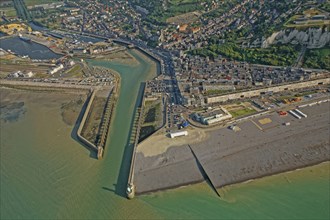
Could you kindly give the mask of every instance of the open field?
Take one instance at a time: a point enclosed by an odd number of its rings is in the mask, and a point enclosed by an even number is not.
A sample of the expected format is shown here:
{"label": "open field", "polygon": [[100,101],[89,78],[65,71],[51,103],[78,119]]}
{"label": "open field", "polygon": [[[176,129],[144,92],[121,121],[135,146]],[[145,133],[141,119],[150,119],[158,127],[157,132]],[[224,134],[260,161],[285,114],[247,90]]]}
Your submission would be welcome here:
{"label": "open field", "polygon": [[28,6],[32,6],[41,4],[45,4],[50,3],[59,2],[59,0],[24,0],[27,7]]}
{"label": "open field", "polygon": [[256,110],[253,108],[252,107],[250,103],[246,102],[245,103],[237,104],[226,105],[225,107],[233,117],[241,117],[255,113],[256,113]]}
{"label": "open field", "polygon": [[[321,11],[317,9],[313,8],[306,10],[302,13],[304,14],[298,14],[291,17],[284,25],[285,27],[292,28],[300,28],[305,29],[305,28],[321,26],[326,25],[326,26],[330,24],[330,20],[329,19],[325,20],[313,20],[312,17],[316,15],[321,15],[325,14]],[[300,18],[303,17],[307,20],[300,23],[294,23]]]}
{"label": "open field", "polygon": [[81,65],[77,64],[75,65],[65,73],[62,75],[67,78],[71,78],[74,77],[72,78],[82,77],[83,75],[83,69]]}
{"label": "open field", "polygon": [[32,71],[33,73],[42,74],[46,74],[49,69],[47,66],[38,66],[26,64],[19,64],[21,65],[13,64],[5,64],[0,62],[1,67],[0,72],[6,75],[12,72],[19,71]]}
{"label": "open field", "polygon": [[157,101],[146,101],[145,104],[144,111],[142,117],[142,122],[139,140],[140,142],[151,134],[161,126],[163,121],[162,109],[162,105],[160,100],[155,100]]}
{"label": "open field", "polygon": [[190,12],[183,14],[168,18],[166,21],[168,23],[172,23],[177,25],[184,24],[188,24],[193,22],[197,20],[201,15],[200,13],[196,12]]}
{"label": "open field", "polygon": [[5,16],[10,17],[15,17],[17,15],[16,12],[15,8],[13,7],[7,7],[5,8],[0,8],[0,15],[4,14]]}
{"label": "open field", "polygon": [[304,29],[306,28],[313,27],[326,26],[330,25],[330,20],[318,21],[313,21],[309,20],[304,23],[300,24],[296,24],[288,23],[284,25],[285,27],[292,28]]}

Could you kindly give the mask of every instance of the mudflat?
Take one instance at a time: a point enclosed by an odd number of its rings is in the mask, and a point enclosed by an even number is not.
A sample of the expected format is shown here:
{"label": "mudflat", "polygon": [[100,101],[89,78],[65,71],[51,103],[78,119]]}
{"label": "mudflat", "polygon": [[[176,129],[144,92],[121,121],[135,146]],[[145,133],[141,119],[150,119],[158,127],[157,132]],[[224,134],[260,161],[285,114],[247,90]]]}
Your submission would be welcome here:
{"label": "mudflat", "polygon": [[[324,104],[307,107],[300,110],[309,116],[299,120],[290,115],[282,117],[274,113],[237,124],[241,130],[236,132],[227,128],[223,128],[207,132],[208,139],[198,143],[189,143],[184,144],[178,139],[178,145],[168,148],[165,152],[161,148],[158,155],[148,156],[144,155],[141,151],[137,153],[135,167],[135,175],[134,180],[136,187],[137,194],[142,193],[180,186],[202,181],[205,179],[188,145],[189,144],[195,153],[198,160],[209,177],[214,186],[219,187],[248,180],[291,170],[316,164],[330,160],[330,142],[329,137],[330,129],[329,103],[322,103]],[[291,126],[284,126],[285,122],[290,122]]]}

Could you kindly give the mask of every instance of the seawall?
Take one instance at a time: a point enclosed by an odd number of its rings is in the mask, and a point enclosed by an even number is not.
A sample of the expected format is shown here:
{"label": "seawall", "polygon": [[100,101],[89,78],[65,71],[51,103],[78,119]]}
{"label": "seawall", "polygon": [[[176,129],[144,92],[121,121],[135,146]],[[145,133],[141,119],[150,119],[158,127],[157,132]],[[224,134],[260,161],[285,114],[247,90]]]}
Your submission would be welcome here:
{"label": "seawall", "polygon": [[35,88],[39,88],[42,90],[60,90],[64,89],[66,90],[71,89],[75,90],[77,89],[82,90],[80,89],[89,90],[93,87],[90,86],[82,85],[64,84],[60,83],[40,82],[25,81],[19,80],[14,80],[0,79],[0,85],[4,85],[5,86],[22,88],[26,86],[26,87]]}
{"label": "seawall", "polygon": [[90,112],[90,109],[92,105],[92,103],[95,97],[96,91],[97,90],[93,90],[91,93],[90,98],[89,96],[88,104],[85,110],[84,114],[77,131],[77,136],[80,141],[89,147],[93,150],[98,151],[98,149],[95,144],[92,143],[85,138],[81,135],[83,127],[84,127],[87,119]]}
{"label": "seawall", "polygon": [[140,133],[142,120],[142,116],[141,118],[144,109],[145,91],[146,87],[148,86],[146,81],[146,84],[143,89],[141,104],[140,110],[138,114],[138,119],[136,131],[136,135],[134,140],[133,151],[131,161],[129,174],[127,188],[127,197],[130,199],[134,198],[135,194],[134,177],[134,172],[136,155],[136,151],[138,144]]}

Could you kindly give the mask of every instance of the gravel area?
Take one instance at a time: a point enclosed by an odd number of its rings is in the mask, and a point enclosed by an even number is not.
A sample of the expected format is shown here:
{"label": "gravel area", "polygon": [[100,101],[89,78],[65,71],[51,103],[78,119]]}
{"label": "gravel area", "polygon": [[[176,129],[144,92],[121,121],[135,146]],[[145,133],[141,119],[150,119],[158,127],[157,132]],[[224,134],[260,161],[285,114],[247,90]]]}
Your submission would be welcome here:
{"label": "gravel area", "polygon": [[[227,128],[215,130],[208,133],[209,138],[205,141],[190,145],[214,185],[218,187],[278,173],[316,164],[330,160],[330,106],[328,102],[323,104],[299,109],[309,116],[299,120],[290,115],[282,117],[275,113],[238,124],[242,130],[235,132]],[[134,182],[137,188],[137,194],[142,193],[181,186],[203,181],[204,178],[187,144],[185,145],[171,147],[165,152],[155,156],[144,156],[141,152],[137,154],[135,166],[135,173]],[[271,123],[263,125],[258,121],[265,118],[271,119]],[[290,122],[289,127],[282,124],[286,122]]]}

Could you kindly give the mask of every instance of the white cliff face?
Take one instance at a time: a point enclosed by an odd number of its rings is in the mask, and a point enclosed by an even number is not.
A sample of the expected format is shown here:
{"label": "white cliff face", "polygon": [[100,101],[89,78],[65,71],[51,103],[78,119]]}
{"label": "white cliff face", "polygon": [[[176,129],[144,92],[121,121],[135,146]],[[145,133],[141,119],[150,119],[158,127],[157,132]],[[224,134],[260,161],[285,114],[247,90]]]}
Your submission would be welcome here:
{"label": "white cliff face", "polygon": [[323,28],[309,28],[308,30],[302,31],[295,29],[288,32],[288,30],[284,30],[277,32],[273,33],[270,37],[263,41],[262,46],[263,47],[265,48],[273,44],[279,43],[286,44],[302,44],[307,46],[307,48],[321,48],[325,46],[330,43],[330,34],[327,28],[323,30],[321,29]]}
{"label": "white cliff face", "polygon": [[264,40],[262,44],[262,48],[267,48],[268,46],[273,44],[275,39],[277,38],[275,37],[277,37],[283,32],[274,32],[272,35],[265,40]]}

